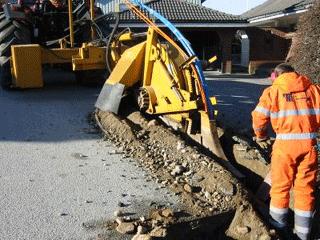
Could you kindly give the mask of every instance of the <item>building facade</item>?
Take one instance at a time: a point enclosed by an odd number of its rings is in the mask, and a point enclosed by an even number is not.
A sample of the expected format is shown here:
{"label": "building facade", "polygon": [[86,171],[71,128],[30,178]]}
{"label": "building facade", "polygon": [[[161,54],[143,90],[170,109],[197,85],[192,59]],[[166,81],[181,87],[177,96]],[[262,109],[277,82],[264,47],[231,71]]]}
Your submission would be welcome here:
{"label": "building facade", "polygon": [[249,73],[253,73],[259,68],[271,66],[290,59],[290,46],[294,48],[295,42],[295,35],[294,33],[300,16],[310,8],[314,0],[267,0],[260,5],[242,14],[242,17],[248,21],[248,34],[251,42],[250,49],[251,52],[250,57]]}

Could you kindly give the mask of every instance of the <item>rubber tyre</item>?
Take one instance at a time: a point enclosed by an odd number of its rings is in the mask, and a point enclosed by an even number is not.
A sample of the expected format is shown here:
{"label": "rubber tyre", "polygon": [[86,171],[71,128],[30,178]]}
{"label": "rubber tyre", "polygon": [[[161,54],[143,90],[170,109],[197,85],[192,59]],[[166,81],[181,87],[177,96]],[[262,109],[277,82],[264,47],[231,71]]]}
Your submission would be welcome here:
{"label": "rubber tyre", "polygon": [[10,64],[11,54],[11,45],[20,44],[27,44],[31,43],[31,34],[29,28],[22,23],[15,20],[8,20],[5,18],[1,18],[3,15],[3,13],[0,13],[0,84],[3,89],[8,90],[12,88],[12,81]]}

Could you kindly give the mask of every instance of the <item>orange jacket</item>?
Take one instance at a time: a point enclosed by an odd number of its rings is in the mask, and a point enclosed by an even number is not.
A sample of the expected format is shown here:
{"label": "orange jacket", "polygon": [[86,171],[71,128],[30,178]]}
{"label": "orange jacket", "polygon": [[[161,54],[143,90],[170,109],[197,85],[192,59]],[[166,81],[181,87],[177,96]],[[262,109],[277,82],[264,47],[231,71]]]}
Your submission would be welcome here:
{"label": "orange jacket", "polygon": [[277,78],[276,78],[272,85],[266,89],[264,91],[255,110],[252,112],[253,128],[255,133],[258,138],[262,138],[266,137],[266,128],[269,121],[270,121],[274,130],[277,135],[276,139],[287,140],[294,140],[313,139],[316,137],[320,122],[320,90],[318,86],[313,85],[307,77],[299,75],[294,72],[282,74]]}

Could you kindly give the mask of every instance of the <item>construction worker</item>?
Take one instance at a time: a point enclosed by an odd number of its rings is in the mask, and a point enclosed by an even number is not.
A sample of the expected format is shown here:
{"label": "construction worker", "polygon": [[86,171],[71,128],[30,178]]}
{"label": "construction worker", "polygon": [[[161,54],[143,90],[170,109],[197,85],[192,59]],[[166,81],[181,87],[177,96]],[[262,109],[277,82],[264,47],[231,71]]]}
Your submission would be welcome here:
{"label": "construction worker", "polygon": [[287,64],[280,64],[275,69],[275,79],[270,87],[265,89],[256,108],[252,113],[253,127],[256,137],[256,142],[263,148],[268,146],[268,139],[266,130],[269,120],[276,135],[276,139],[273,146],[271,162],[271,186],[270,195],[271,199],[269,211],[270,215],[270,223],[282,232],[288,233],[288,213],[290,194],[290,189],[293,188],[294,198],[295,228],[295,237],[305,240],[309,237],[314,207],[314,196],[317,166],[317,158],[316,139],[320,121],[320,88],[312,84],[308,78],[295,72],[294,68]]}

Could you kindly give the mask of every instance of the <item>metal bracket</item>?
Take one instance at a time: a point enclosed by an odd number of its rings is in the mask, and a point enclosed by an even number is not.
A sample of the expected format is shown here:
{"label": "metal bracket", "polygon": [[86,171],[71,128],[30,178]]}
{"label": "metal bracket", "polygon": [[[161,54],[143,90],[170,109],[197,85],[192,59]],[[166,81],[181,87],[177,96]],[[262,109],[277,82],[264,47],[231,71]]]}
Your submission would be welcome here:
{"label": "metal bracket", "polygon": [[187,67],[197,59],[197,56],[192,56],[189,58],[178,67],[181,69],[185,69]]}

